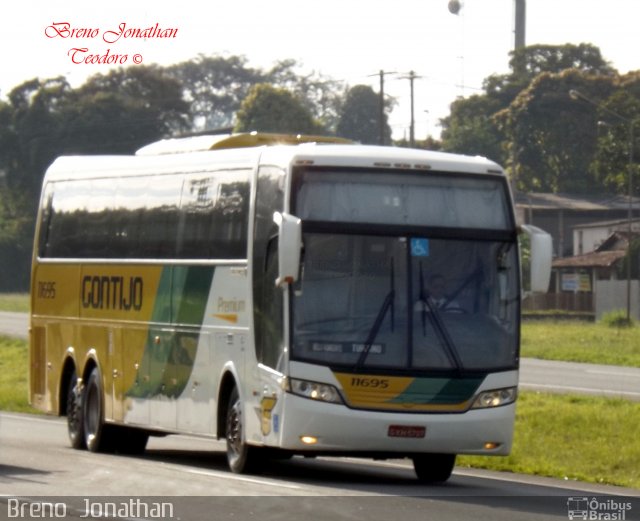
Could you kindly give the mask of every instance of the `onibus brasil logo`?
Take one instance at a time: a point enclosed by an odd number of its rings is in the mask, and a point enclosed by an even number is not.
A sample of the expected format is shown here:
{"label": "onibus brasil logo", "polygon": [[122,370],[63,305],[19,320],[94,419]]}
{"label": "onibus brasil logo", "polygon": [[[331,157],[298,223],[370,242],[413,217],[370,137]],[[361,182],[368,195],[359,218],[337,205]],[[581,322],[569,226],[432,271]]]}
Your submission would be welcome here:
{"label": "onibus brasil logo", "polygon": [[615,499],[605,499],[593,497],[569,497],[567,500],[567,512],[569,520],[578,519],[586,520],[619,521],[625,521],[627,518],[627,513],[632,507],[630,502],[626,502]]}

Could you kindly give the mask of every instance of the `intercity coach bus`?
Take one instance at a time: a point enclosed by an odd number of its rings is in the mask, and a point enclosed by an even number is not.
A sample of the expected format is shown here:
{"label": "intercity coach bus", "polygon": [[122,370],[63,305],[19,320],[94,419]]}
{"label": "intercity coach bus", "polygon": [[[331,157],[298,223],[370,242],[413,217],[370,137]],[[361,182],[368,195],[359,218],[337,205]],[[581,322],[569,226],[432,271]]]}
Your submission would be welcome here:
{"label": "intercity coach bus", "polygon": [[[411,458],[418,478],[428,483],[448,480],[458,454],[506,455],[511,449],[518,381],[521,278],[517,227],[507,178],[500,167],[487,159],[408,149],[350,144],[338,139],[253,133],[169,139],[144,147],[132,156],[60,157],[45,173],[34,244],[31,305],[30,400],[36,408],[67,417],[69,440],[73,448],[128,453],[144,452],[149,436],[186,433],[226,440],[228,466],[235,472],[251,472],[272,456],[356,456],[378,458]],[[547,290],[551,258],[550,236],[530,226],[531,290]]]}

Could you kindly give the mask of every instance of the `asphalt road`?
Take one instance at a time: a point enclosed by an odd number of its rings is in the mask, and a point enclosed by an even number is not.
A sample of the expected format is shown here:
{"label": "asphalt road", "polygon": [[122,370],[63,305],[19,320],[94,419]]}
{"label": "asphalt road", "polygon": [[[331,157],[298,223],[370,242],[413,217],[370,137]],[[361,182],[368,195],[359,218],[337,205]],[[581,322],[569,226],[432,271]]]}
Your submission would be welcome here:
{"label": "asphalt road", "polygon": [[[458,468],[448,483],[440,486],[426,486],[418,483],[409,464],[403,461],[375,462],[364,460],[314,459],[294,458],[289,461],[276,462],[260,475],[236,475],[227,471],[222,443],[188,436],[172,436],[152,439],[145,455],[134,457],[91,453],[70,449],[66,435],[66,424],[62,419],[0,412],[0,519],[7,519],[18,498],[35,504],[47,502],[64,505],[66,517],[73,519],[104,512],[105,504],[138,501],[150,508],[161,503],[172,504],[174,518],[184,520],[264,520],[277,519],[387,521],[446,521],[472,519],[497,521],[567,519],[569,498],[608,498],[607,507],[630,503],[624,519],[640,519],[640,492],[636,490]],[[128,518],[140,518],[129,513]]]}
{"label": "asphalt road", "polygon": [[17,338],[28,339],[29,321],[29,315],[25,313],[4,312],[0,312],[0,334],[3,334]]}
{"label": "asphalt road", "polygon": [[532,359],[521,359],[520,388],[558,393],[575,393],[596,395],[613,398],[621,398],[640,401],[640,368],[614,366],[551,361]]}
{"label": "asphalt road", "polygon": [[[630,368],[611,366],[549,361],[530,359],[521,360],[520,385],[522,389],[544,391],[558,393],[570,393],[589,394],[607,397],[616,397],[640,401],[640,368]],[[27,339],[28,336],[28,315],[23,313],[16,313],[0,312],[0,333]]]}

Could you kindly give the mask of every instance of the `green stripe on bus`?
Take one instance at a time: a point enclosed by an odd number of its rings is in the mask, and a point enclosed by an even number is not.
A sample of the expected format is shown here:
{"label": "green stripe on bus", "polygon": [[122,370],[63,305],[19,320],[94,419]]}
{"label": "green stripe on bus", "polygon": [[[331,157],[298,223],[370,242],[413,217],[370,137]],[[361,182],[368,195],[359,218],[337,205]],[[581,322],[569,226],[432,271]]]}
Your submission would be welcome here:
{"label": "green stripe on bus", "polygon": [[470,399],[475,393],[485,377],[466,378],[417,378],[399,395],[388,401],[389,403],[434,404],[456,404],[464,402]]}
{"label": "green stripe on bus", "polygon": [[[139,366],[134,384],[127,393],[128,397],[147,398],[162,396],[176,399],[184,391],[192,371],[215,268],[210,266],[177,266],[164,268],[160,279],[152,316],[152,324],[149,329],[143,356]],[[198,326],[197,330],[182,331],[180,326]]]}

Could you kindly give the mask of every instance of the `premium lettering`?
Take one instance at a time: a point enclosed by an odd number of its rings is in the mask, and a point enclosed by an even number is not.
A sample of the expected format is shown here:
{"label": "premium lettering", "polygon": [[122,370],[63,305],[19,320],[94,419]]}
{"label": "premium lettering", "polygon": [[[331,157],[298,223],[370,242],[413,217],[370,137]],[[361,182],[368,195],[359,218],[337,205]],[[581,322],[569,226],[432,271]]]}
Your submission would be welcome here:
{"label": "premium lettering", "polygon": [[244,300],[238,300],[234,298],[229,300],[219,297],[217,304],[217,311],[220,313],[239,313],[245,311],[246,305]]}
{"label": "premium lettering", "polygon": [[95,275],[87,275],[82,279],[81,294],[81,301],[84,308],[128,311],[133,310],[138,311],[142,308],[143,300],[143,281],[142,277],[103,276]]}

